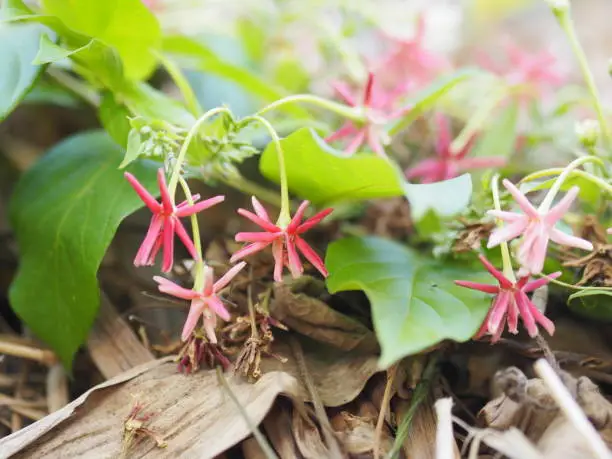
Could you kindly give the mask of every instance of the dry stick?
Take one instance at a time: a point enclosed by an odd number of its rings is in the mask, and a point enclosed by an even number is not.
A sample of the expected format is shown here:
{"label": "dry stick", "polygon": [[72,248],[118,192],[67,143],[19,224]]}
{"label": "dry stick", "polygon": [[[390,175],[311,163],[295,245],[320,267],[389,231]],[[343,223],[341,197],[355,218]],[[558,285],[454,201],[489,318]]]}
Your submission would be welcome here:
{"label": "dry stick", "polygon": [[393,459],[398,457],[401,447],[407,436],[410,425],[417,409],[427,396],[437,367],[438,356],[434,354],[431,358],[414,392],[411,400],[411,404],[406,415],[402,421],[396,432],[396,437],[391,450],[387,455],[387,459]]}
{"label": "dry stick", "polygon": [[267,458],[270,459],[279,459],[271,445],[250,418],[248,414],[229,386],[226,380],[221,367],[217,367],[216,370],[219,382],[237,408],[240,414],[245,422]]}
{"label": "dry stick", "polygon": [[333,428],[332,428],[323,404],[309,372],[300,343],[292,336],[289,340],[291,349],[296,361],[300,375],[312,400],[316,417],[321,425],[324,437],[330,452],[330,458],[336,458],[341,459],[344,457],[333,433]]}
{"label": "dry stick", "polygon": [[397,374],[397,363],[388,369],[387,374],[387,381],[386,383],[380,410],[376,426],[373,449],[373,455],[374,459],[378,459],[380,454],[380,447],[384,422],[386,415],[386,413],[390,406],[390,401],[392,394],[392,390],[396,374]]}
{"label": "dry stick", "polygon": [[69,403],[68,383],[66,374],[61,364],[56,364],[50,368],[46,378],[47,398],[47,408],[49,413],[57,411]]}
{"label": "dry stick", "polygon": [[550,364],[544,359],[539,359],[534,365],[534,369],[536,373],[543,381],[550,391],[550,394],[563,412],[568,420],[572,423],[574,427],[584,438],[586,443],[597,459],[612,459],[612,455],[601,437],[587,418],[578,404],[573,398],[563,383]]}
{"label": "dry stick", "polygon": [[449,397],[437,400],[434,406],[437,418],[436,448],[435,449],[436,459],[453,459],[455,456],[455,443],[452,420],[452,410],[453,402],[452,398]]}
{"label": "dry stick", "polygon": [[50,366],[58,362],[58,360],[54,353],[51,351],[30,346],[22,344],[15,343],[8,341],[0,340],[0,354],[4,354],[35,361],[45,365]]}

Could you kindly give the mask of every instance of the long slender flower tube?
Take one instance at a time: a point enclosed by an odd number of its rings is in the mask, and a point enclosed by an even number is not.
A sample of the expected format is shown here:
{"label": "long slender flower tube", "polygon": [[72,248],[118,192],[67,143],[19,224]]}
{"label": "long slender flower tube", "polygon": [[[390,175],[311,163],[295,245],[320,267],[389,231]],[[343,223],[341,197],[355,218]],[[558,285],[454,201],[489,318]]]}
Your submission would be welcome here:
{"label": "long slender flower tube", "polygon": [[230,321],[230,315],[219,296],[219,292],[224,289],[241,270],[247,265],[244,261],[232,267],[218,280],[214,283],[214,275],[212,267],[204,266],[203,277],[204,281],[201,289],[186,289],[165,278],[155,275],[153,279],[158,283],[159,291],[179,298],[191,301],[190,309],[181,335],[182,341],[188,341],[201,316],[208,340],[212,343],[217,343],[215,331],[217,316],[226,321]]}
{"label": "long slender flower tube", "polygon": [[141,266],[153,265],[159,250],[163,247],[163,253],[162,272],[169,272],[172,268],[174,257],[174,239],[176,234],[183,243],[195,261],[199,258],[193,242],[179,218],[187,217],[206,209],[223,201],[225,197],[220,195],[200,202],[194,202],[199,200],[199,195],[193,196],[194,205],[190,205],[185,201],[176,206],[168,191],[163,168],[159,168],[157,176],[161,197],[161,202],[157,201],[138,181],[132,174],[125,172],[125,177],[145,204],[153,214],[149,228],[134,260],[134,266]]}
{"label": "long slender flower tube", "polygon": [[491,248],[520,236],[522,237],[517,254],[518,261],[527,273],[538,274],[543,270],[549,239],[561,245],[569,246],[591,251],[593,247],[591,242],[575,236],[567,234],[554,227],[569,209],[579,192],[579,187],[572,187],[560,201],[557,205],[548,210],[548,205],[535,208],[510,180],[505,179],[502,183],[511,194],[523,212],[519,213],[495,210],[488,210],[488,214],[503,221],[507,224],[493,231],[486,246]]}
{"label": "long slender flower tube", "polygon": [[526,294],[546,284],[551,280],[560,276],[562,272],[556,272],[548,276],[529,282],[529,276],[520,277],[518,281],[510,280],[501,272],[494,267],[484,256],[480,256],[480,260],[487,270],[497,281],[498,285],[483,284],[475,282],[456,280],[456,284],[464,287],[495,295],[490,309],[481,327],[474,338],[479,338],[487,334],[492,335],[492,343],[499,340],[507,324],[509,333],[518,334],[518,321],[520,317],[529,335],[533,337],[539,333],[538,325],[544,328],[550,335],[554,334],[555,328],[553,322],[544,315],[533,303]]}
{"label": "long slender flower tube", "polygon": [[437,126],[437,139],[435,145],[436,158],[425,159],[413,167],[406,170],[405,175],[408,180],[419,179],[421,183],[432,183],[453,178],[466,171],[477,169],[493,168],[502,167],[506,162],[504,158],[498,157],[491,157],[469,158],[467,156],[470,152],[475,139],[473,136],[460,151],[454,153],[451,151],[452,135],[448,118],[438,113],[435,119]]}
{"label": "long slender flower tube", "polygon": [[320,222],[334,210],[327,208],[303,222],[302,221],[305,211],[309,204],[308,200],[302,203],[287,226],[272,223],[268,213],[257,199],[253,196],[252,203],[255,213],[239,208],[238,213],[262,228],[264,232],[241,232],[235,235],[236,242],[247,242],[248,244],[233,254],[230,261],[235,262],[264,249],[272,244],[272,253],[275,261],[274,278],[276,282],[282,281],[282,273],[284,266],[288,267],[290,272],[295,279],[303,273],[303,266],[299,256],[298,251],[325,277],[329,275],[322,260],[301,236]]}
{"label": "long slender flower tube", "polygon": [[375,76],[370,71],[361,99],[353,94],[349,86],[341,82],[335,82],[334,88],[343,100],[350,106],[361,108],[367,121],[360,123],[353,121],[348,121],[338,130],[326,138],[327,143],[342,140],[347,141],[344,151],[347,156],[353,155],[366,143],[374,153],[382,157],[386,157],[384,147],[390,143],[390,139],[385,129],[387,124],[392,120],[401,116],[407,112],[409,108],[394,109],[394,106],[404,92],[404,89],[386,93],[375,88]]}

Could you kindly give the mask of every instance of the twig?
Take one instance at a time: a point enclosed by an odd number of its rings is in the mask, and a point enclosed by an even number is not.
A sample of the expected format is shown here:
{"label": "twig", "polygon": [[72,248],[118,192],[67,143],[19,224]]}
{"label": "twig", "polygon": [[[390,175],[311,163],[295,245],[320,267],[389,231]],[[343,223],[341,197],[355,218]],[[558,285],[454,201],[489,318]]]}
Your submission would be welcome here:
{"label": "twig", "polygon": [[68,384],[66,374],[61,364],[56,364],[50,368],[46,378],[47,398],[47,408],[49,413],[55,412],[69,403]]}
{"label": "twig", "polygon": [[59,361],[52,351],[38,348],[22,344],[15,343],[8,341],[0,340],[0,353],[35,361],[48,366],[56,364]]}
{"label": "twig", "polygon": [[612,455],[603,441],[601,437],[587,418],[580,407],[570,394],[559,377],[555,372],[550,364],[544,359],[540,359],[534,363],[534,369],[536,373],[543,381],[549,389],[550,394],[568,419],[574,427],[584,438],[586,443],[597,459],[612,459]]}
{"label": "twig", "polygon": [[300,343],[292,336],[289,340],[290,346],[298,367],[300,375],[311,398],[314,408],[315,414],[322,428],[323,434],[329,450],[330,458],[335,458],[342,459],[343,457],[339,446],[335,437],[328,417],[323,404],[309,372],[307,366]]}
{"label": "twig", "polygon": [[390,404],[393,386],[397,372],[397,363],[387,370],[387,380],[380,409],[375,431],[373,450],[373,455],[374,459],[378,459],[380,455],[380,447],[385,417]]}
{"label": "twig", "polygon": [[388,459],[393,459],[397,458],[403,443],[407,437],[411,422],[419,406],[427,396],[437,367],[438,356],[434,354],[429,361],[423,373],[422,377],[414,391],[410,406],[396,433],[396,437],[393,445],[386,457]]}
{"label": "twig", "polygon": [[217,367],[216,370],[219,382],[237,408],[245,422],[267,458],[270,459],[278,459],[278,457],[274,451],[274,450],[267,440],[250,418],[248,414],[229,386],[225,378],[221,367]]}

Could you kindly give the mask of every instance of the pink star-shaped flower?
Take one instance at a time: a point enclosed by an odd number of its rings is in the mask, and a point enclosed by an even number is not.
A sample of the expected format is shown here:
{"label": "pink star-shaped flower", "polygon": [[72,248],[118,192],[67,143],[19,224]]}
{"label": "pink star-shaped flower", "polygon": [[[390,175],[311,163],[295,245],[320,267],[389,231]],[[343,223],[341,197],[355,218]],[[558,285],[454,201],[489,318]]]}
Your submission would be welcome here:
{"label": "pink star-shaped flower", "polygon": [[509,180],[505,179],[502,183],[511,194],[524,213],[517,213],[504,211],[490,210],[487,213],[508,223],[504,227],[498,228],[491,233],[487,246],[489,248],[494,247],[522,235],[522,240],[517,255],[518,261],[528,273],[537,274],[543,270],[549,239],[561,245],[579,248],[586,250],[593,250],[592,244],[588,241],[565,233],[555,228],[556,223],[560,221],[563,216],[569,209],[579,192],[579,187],[572,187],[558,204],[549,210],[543,211],[534,207],[528,200]]}
{"label": "pink star-shaped flower", "polygon": [[298,254],[298,250],[325,278],[329,275],[322,260],[310,246],[302,239],[300,235],[311,229],[331,213],[333,209],[325,209],[302,223],[302,219],[309,202],[305,201],[301,204],[288,225],[284,228],[272,223],[265,209],[254,196],[251,201],[256,214],[244,209],[239,209],[238,213],[262,228],[265,232],[241,232],[235,235],[236,242],[249,242],[246,246],[234,253],[230,260],[232,263],[272,245],[272,253],[275,261],[274,278],[277,282],[282,281],[282,268],[286,265],[294,278],[299,277],[303,272],[303,267]]}
{"label": "pink star-shaped flower", "polygon": [[[163,244],[163,255],[162,272],[169,272],[172,268],[174,256],[174,237],[176,233],[194,259],[198,258],[194,245],[179,217],[188,217],[223,201],[225,196],[218,196],[190,205],[186,200],[176,207],[167,189],[164,171],[161,167],[158,171],[158,183],[161,195],[161,204],[156,200],[138,181],[132,174],[126,172],[124,175],[141,199],[153,214],[148,231],[134,259],[134,266],[141,266],[153,265],[158,252]],[[193,201],[199,200],[199,195],[193,195]]]}
{"label": "pink star-shaped flower", "polygon": [[241,262],[231,268],[215,283],[213,269],[208,266],[204,266],[204,282],[201,290],[186,289],[163,277],[157,275],[153,278],[158,284],[159,291],[173,296],[179,298],[191,301],[190,309],[181,335],[182,341],[187,341],[197,325],[199,318],[202,317],[205,331],[208,338],[211,343],[217,343],[215,332],[217,316],[226,321],[230,321],[230,315],[219,296],[218,293],[225,288],[238,273],[246,266],[246,262]]}
{"label": "pink star-shaped flower", "polygon": [[505,163],[505,159],[496,157],[466,158],[472,147],[474,141],[474,137],[466,144],[462,150],[456,153],[451,153],[451,132],[449,120],[442,115],[437,115],[436,120],[438,127],[438,135],[435,147],[437,158],[433,159],[425,159],[412,168],[407,169],[405,173],[408,180],[419,178],[421,183],[432,183],[453,178],[465,171],[473,169],[494,168],[503,166]]}
{"label": "pink star-shaped flower", "polygon": [[[556,68],[557,58],[548,51],[542,51],[535,53],[530,53],[520,48],[509,40],[506,40],[503,45],[507,59],[506,65],[500,65],[488,56],[480,56],[480,62],[483,67],[501,76],[512,86],[519,85],[524,85],[529,87],[535,95],[540,95],[563,84],[565,79]],[[523,100],[529,100],[529,94],[523,94]]]}
{"label": "pink star-shaped flower", "polygon": [[534,338],[538,333],[538,324],[544,328],[550,335],[554,334],[555,328],[553,322],[540,312],[528,297],[527,294],[546,284],[551,280],[560,276],[562,272],[556,272],[546,277],[529,282],[529,276],[521,277],[518,282],[514,282],[505,277],[503,273],[496,269],[482,254],[480,260],[491,275],[498,281],[499,285],[491,285],[468,281],[454,281],[457,285],[495,295],[492,305],[481,327],[474,338],[479,338],[486,334],[490,334],[494,337],[490,341],[495,342],[499,340],[507,322],[509,333],[518,334],[518,321],[519,315],[529,335]]}
{"label": "pink star-shaped flower", "polygon": [[370,71],[361,102],[353,95],[349,86],[341,82],[334,83],[334,88],[346,103],[354,107],[359,107],[367,120],[360,125],[352,121],[347,121],[339,130],[324,139],[328,142],[345,139],[350,139],[344,151],[347,156],[353,155],[363,144],[367,144],[376,154],[382,157],[386,157],[384,146],[388,144],[390,140],[385,128],[388,122],[403,115],[409,109],[405,108],[397,110],[393,109],[394,104],[401,95],[399,91],[384,94],[374,89],[374,75]]}
{"label": "pink star-shaped flower", "polygon": [[378,62],[375,67],[380,75],[381,83],[386,87],[397,88],[409,81],[411,82],[413,87],[421,88],[442,72],[450,68],[450,64],[447,59],[426,49],[424,44],[426,20],[424,14],[420,14],[417,19],[417,25],[414,37],[408,40],[399,40],[393,37],[385,36],[391,41],[392,47],[391,51]]}

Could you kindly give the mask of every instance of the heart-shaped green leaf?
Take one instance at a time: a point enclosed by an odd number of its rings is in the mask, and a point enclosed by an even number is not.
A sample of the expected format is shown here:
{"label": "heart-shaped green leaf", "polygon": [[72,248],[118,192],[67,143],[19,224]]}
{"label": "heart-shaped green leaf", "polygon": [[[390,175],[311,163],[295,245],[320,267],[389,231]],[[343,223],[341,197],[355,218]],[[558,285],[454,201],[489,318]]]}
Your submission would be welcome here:
{"label": "heart-shaped green leaf", "polygon": [[59,18],[67,27],[81,34],[98,39],[102,42],[115,48],[119,54],[123,62],[125,73],[128,78],[140,80],[148,77],[155,67],[156,59],[151,51],[159,46],[161,41],[161,31],[158,21],[150,10],[139,0],[110,0],[102,1],[80,0],[43,0],[44,11]]}
{"label": "heart-shaped green leaf", "polygon": [[37,24],[0,24],[0,121],[7,117],[10,113],[23,98],[34,84],[43,67],[31,64],[37,53],[40,39],[45,32],[45,28]]}
{"label": "heart-shaped green leaf", "polygon": [[331,293],[348,290],[363,290],[370,300],[374,327],[382,349],[380,365],[386,368],[403,357],[417,353],[446,339],[465,341],[472,337],[484,319],[491,303],[491,297],[483,293],[463,288],[453,284],[458,279],[491,283],[491,277],[482,269],[474,270],[467,266],[443,264],[424,257],[412,250],[394,242],[376,237],[342,239],[331,244],[326,254],[326,264],[330,274],[326,282]]}
{"label": "heart-shaped green leaf", "polygon": [[[316,204],[327,204],[346,201],[398,196],[403,195],[403,180],[398,170],[388,161],[372,154],[358,154],[348,157],[330,147],[310,128],[301,128],[280,141],[284,152],[290,191]],[[279,167],[275,143],[270,143],[261,156],[260,169],[263,175],[272,181],[279,182]]]}
{"label": "heart-shaped green leaf", "polygon": [[[118,167],[124,152],[104,132],[96,131],[77,135],[57,145],[21,178],[12,196],[10,207],[10,216],[21,253],[21,264],[10,290],[11,307],[35,334],[54,349],[68,369],[71,365],[72,356],[84,341],[96,315],[99,303],[99,293],[96,272],[121,220],[141,206],[142,202],[124,178]],[[135,162],[130,169],[151,192],[155,189],[155,165],[151,163]]]}

